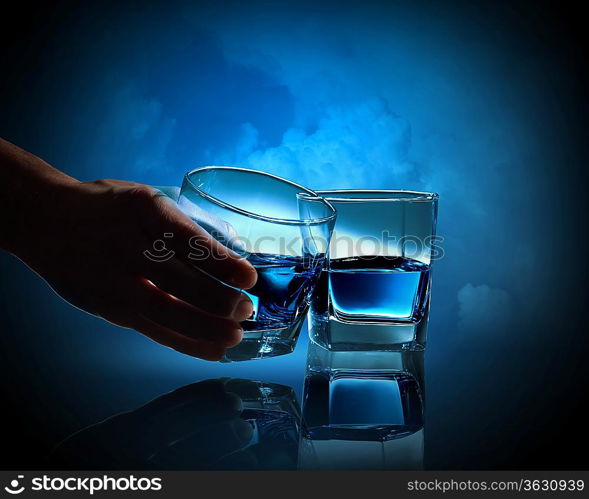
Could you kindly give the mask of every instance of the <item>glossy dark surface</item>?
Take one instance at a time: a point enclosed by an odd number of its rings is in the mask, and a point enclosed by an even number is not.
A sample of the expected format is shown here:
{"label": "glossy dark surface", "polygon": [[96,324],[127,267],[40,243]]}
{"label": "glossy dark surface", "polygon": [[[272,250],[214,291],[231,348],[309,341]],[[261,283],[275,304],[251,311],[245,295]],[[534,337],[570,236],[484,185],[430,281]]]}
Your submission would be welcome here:
{"label": "glossy dark surface", "polygon": [[[228,377],[279,384],[291,388],[300,408],[305,374],[308,339],[305,327],[294,353],[280,357],[232,364],[211,363],[187,357],[159,346],[131,331],[124,330],[72,308],[47,288],[45,284],[20,263],[8,255],[0,255],[4,311],[2,346],[5,357],[1,365],[6,436],[3,466],[10,469],[42,468],[46,466],[49,453],[62,440],[76,431],[122,412],[132,411],[167,393],[204,380]],[[580,437],[583,433],[583,412],[578,409],[583,385],[580,361],[581,349],[557,348],[564,333],[531,350],[523,339],[506,344],[508,325],[496,327],[495,334],[502,333],[500,342],[492,339],[493,330],[484,323],[470,333],[479,337],[478,341],[458,341],[439,321],[444,298],[436,296],[435,283],[425,365],[425,468],[570,468],[576,463],[575,442],[567,438],[553,422],[566,420]],[[31,293],[44,298],[35,304],[35,314],[30,311]],[[17,288],[10,284],[15,281],[21,283]]]}

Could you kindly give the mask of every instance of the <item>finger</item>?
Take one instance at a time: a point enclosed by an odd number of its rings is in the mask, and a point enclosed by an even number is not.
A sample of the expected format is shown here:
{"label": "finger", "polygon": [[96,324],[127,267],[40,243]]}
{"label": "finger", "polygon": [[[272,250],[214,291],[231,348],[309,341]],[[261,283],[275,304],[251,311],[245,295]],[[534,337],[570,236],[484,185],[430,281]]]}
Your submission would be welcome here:
{"label": "finger", "polygon": [[225,354],[225,348],[221,345],[210,342],[196,340],[182,335],[175,332],[152,321],[145,317],[137,318],[133,327],[137,331],[158,343],[190,356],[200,358],[204,360],[215,361],[221,360]]}
{"label": "finger", "polygon": [[145,281],[140,292],[143,296],[139,305],[139,313],[155,323],[182,335],[193,339],[210,341],[226,347],[231,347],[236,345],[241,341],[243,332],[239,324],[232,320],[210,315],[185,302],[166,293],[147,281]]}
{"label": "finger", "polygon": [[257,273],[253,266],[245,259],[217,241],[182,212],[178,208],[172,201],[162,196],[154,195],[143,214],[145,231],[153,241],[161,238],[163,234],[171,234],[166,242],[179,258],[196,266],[211,275],[230,285],[244,289],[249,289],[254,285],[257,279]]}
{"label": "finger", "polygon": [[143,274],[160,289],[212,315],[229,318],[239,322],[245,320],[251,316],[254,310],[251,300],[244,294],[235,289],[225,285],[196,268],[190,266],[175,257],[167,261],[161,262],[150,261],[146,257],[143,269]]}

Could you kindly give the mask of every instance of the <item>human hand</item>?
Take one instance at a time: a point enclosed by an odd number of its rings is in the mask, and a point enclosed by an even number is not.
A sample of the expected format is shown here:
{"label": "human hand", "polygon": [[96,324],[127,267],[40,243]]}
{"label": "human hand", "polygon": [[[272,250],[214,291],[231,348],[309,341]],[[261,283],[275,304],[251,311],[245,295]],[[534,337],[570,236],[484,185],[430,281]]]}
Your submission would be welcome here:
{"label": "human hand", "polygon": [[[219,243],[180,211],[174,204],[151,188],[141,184],[116,180],[101,180],[93,182],[67,182],[51,186],[51,196],[40,195],[31,209],[31,215],[18,224],[23,226],[10,249],[49,283],[60,296],[79,308],[120,326],[134,329],[155,341],[183,353],[209,360],[221,360],[226,349],[240,343],[242,332],[239,322],[249,317],[253,311],[252,303],[246,295],[216,280],[212,276],[236,288],[247,289],[255,285],[257,274],[251,264]],[[166,259],[148,258],[145,250],[162,249],[154,242],[165,243]]]}

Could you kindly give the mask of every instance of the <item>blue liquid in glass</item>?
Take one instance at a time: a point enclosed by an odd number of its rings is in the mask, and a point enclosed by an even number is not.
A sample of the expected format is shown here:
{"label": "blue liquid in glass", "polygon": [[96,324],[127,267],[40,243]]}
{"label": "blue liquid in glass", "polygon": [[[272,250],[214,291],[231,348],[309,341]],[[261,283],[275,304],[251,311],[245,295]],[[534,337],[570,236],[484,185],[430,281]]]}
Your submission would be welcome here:
{"label": "blue liquid in glass", "polygon": [[430,266],[412,259],[400,257],[355,257],[330,261],[329,278],[329,293],[333,316],[345,322],[418,322],[422,317],[428,293]]}
{"label": "blue liquid in glass", "polygon": [[241,323],[244,331],[274,329],[280,329],[292,326],[294,322],[306,313],[311,294],[315,288],[321,269],[323,259],[314,259],[265,254],[251,254],[248,259],[256,269],[258,273],[258,278],[255,286],[245,292],[252,300],[254,307],[254,313],[249,319]]}

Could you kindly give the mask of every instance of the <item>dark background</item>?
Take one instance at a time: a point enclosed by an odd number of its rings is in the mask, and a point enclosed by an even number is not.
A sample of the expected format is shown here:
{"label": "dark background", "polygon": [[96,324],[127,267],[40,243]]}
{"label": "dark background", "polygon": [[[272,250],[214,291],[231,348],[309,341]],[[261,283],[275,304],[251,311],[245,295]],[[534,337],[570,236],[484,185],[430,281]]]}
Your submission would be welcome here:
{"label": "dark background", "polygon": [[[131,179],[152,184],[178,184],[184,170],[207,163],[235,163],[271,171],[319,189],[329,187],[414,188],[440,192],[439,233],[444,236],[445,257],[436,264],[427,357],[426,466],[435,469],[587,469],[587,332],[586,312],[587,113],[584,17],[574,2],[541,2],[250,3],[245,8],[238,3],[148,2],[132,5],[118,2],[22,4],[1,19],[0,134],[82,180],[105,177]],[[16,258],[0,254],[0,319],[2,351],[3,469],[41,468],[50,449],[68,434],[118,412],[134,408],[163,393],[200,379],[231,376],[290,384],[300,396],[307,339],[303,335],[295,353],[287,357],[228,366],[189,359],[68,306]]]}

